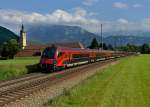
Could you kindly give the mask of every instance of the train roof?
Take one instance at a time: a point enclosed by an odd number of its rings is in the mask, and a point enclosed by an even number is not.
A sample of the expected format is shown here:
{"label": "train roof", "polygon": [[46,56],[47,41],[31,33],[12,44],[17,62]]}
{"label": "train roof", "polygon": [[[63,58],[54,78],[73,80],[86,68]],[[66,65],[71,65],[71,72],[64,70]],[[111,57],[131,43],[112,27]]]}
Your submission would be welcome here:
{"label": "train roof", "polygon": [[47,48],[55,48],[59,51],[64,51],[68,52],[66,51],[71,52],[69,51],[74,52],[86,52],[84,51],[89,52],[105,52],[109,53],[110,52],[111,53],[115,51],[103,50],[92,49],[86,48],[87,49],[75,48],[70,48],[57,46],[52,46]]}

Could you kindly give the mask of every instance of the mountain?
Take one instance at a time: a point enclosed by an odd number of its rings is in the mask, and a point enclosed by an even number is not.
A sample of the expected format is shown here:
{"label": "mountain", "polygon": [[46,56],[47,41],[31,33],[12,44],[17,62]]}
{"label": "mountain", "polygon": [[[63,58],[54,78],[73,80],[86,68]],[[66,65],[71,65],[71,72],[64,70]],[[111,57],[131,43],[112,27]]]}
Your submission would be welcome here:
{"label": "mountain", "polygon": [[0,27],[0,43],[2,43],[11,39],[15,39],[18,40],[19,38],[16,34],[6,28],[5,28],[1,26]]}
{"label": "mountain", "polygon": [[[86,30],[76,26],[58,25],[33,25],[27,27],[27,35],[28,41],[33,41],[39,43],[49,43],[72,42],[78,42],[78,41],[82,42],[85,46],[89,46],[93,38],[97,38],[98,42],[100,42],[100,36],[97,36],[96,34],[89,32]],[[124,45],[128,44],[128,43],[137,45],[141,45],[144,43],[146,43],[150,45],[150,32],[135,31],[133,32],[124,32],[119,31],[115,32],[109,32],[103,33],[104,38],[103,39],[105,43],[119,46],[120,45]]]}
{"label": "mountain", "polygon": [[40,26],[31,26],[27,28],[27,30],[28,40],[33,41],[44,43],[53,43],[57,42],[55,43],[62,42],[77,42],[79,41],[83,43],[84,44],[89,45],[94,37],[99,38],[96,34],[89,32],[79,27],[75,26],[58,25],[42,25]]}
{"label": "mountain", "polygon": [[[73,42],[78,42],[78,41],[82,42],[85,46],[89,46],[93,38],[97,38],[98,42],[100,42],[100,37],[93,33],[89,32],[86,30],[76,26],[57,25],[33,25],[31,26],[27,26],[27,30],[26,28],[27,34],[27,38],[29,42],[28,43],[32,42],[33,43],[43,43],[41,44],[48,43]],[[103,41],[107,44],[111,44],[114,46],[127,45],[125,44],[131,43],[129,44],[141,45],[145,43],[149,44],[150,46],[150,32],[135,31],[133,32],[121,32],[117,31],[119,32],[109,32],[103,33]],[[0,26],[0,43],[2,43],[11,39],[15,39],[19,40],[19,38],[16,34],[4,27]]]}
{"label": "mountain", "polygon": [[146,37],[150,36],[150,32],[148,31],[114,31],[112,32],[107,32],[102,35],[107,36],[133,36]]}
{"label": "mountain", "polygon": [[111,45],[116,46],[125,45],[129,43],[130,44],[138,45],[142,45],[142,44],[146,43],[150,45],[150,36],[129,36],[123,35],[125,36],[121,35],[123,36],[109,36],[104,38],[104,42],[108,44],[113,44]]}

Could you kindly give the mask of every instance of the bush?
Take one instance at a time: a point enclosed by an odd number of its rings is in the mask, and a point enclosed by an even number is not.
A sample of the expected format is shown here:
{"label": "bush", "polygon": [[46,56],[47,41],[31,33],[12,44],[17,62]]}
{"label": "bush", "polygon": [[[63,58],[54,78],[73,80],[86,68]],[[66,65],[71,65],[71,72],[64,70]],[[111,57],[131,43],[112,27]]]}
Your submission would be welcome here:
{"label": "bush", "polygon": [[14,57],[19,50],[19,43],[16,43],[18,42],[14,39],[11,39],[10,41],[3,43],[3,45],[1,47],[1,56],[6,58],[7,60],[7,58],[12,59],[14,59]]}

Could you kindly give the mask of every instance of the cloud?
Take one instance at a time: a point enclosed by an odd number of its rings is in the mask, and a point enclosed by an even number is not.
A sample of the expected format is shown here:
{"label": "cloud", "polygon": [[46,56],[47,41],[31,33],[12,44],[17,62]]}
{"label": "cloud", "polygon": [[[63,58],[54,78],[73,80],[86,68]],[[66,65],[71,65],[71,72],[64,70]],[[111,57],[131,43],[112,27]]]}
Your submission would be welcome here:
{"label": "cloud", "polygon": [[76,25],[80,25],[78,24],[85,26],[89,24],[92,25],[99,23],[100,22],[96,19],[92,18],[89,17],[89,13],[85,10],[81,8],[77,8],[73,10],[75,11],[69,13],[69,12],[59,9],[56,10],[51,13],[42,14],[40,13],[34,12],[30,13],[22,11],[10,10],[0,10],[0,21],[1,25],[10,26],[10,27],[14,26],[21,25],[21,23],[28,24],[59,24]]}
{"label": "cloud", "polygon": [[133,8],[140,8],[144,6],[140,4],[139,4],[135,4],[134,3]]}
{"label": "cloud", "polygon": [[99,14],[95,12],[91,12],[90,11],[89,16],[97,16]]}
{"label": "cloud", "polygon": [[116,2],[114,3],[113,4],[114,9],[115,8],[126,9],[128,8],[128,5],[126,3],[120,2]]}
{"label": "cloud", "polygon": [[81,8],[76,8],[73,13],[70,13],[66,11],[59,9],[58,9],[51,13],[43,14],[35,12],[31,13],[24,12],[20,11],[10,10],[0,10],[0,21],[4,23],[5,22],[14,23],[18,24],[23,23],[31,24],[38,23],[48,23],[50,24],[62,22],[67,23],[75,23],[80,22],[85,24],[88,23],[93,23],[93,20],[95,20],[96,23],[98,21],[95,19],[92,19],[88,17],[88,15],[87,11]]}
{"label": "cloud", "polygon": [[79,8],[75,8],[73,9],[76,15],[79,15],[84,17],[88,14],[86,10],[82,8],[77,7]]}
{"label": "cloud", "polygon": [[149,33],[150,29],[150,18],[145,18],[138,21],[133,22],[135,21],[129,21],[123,18],[119,18],[121,19],[118,19],[116,23],[113,25],[116,27],[112,28],[117,31],[121,30],[122,31],[148,31]]}
{"label": "cloud", "polygon": [[140,8],[144,6],[140,4],[134,4],[129,6],[128,4],[121,2],[116,2],[114,3],[113,4],[114,9],[115,8],[126,9],[130,7],[136,8]]}
{"label": "cloud", "polygon": [[83,0],[83,5],[90,6],[91,6],[95,3],[99,1],[100,0]]}
{"label": "cloud", "polygon": [[59,9],[56,10],[50,13],[43,14],[35,12],[28,12],[12,10],[0,10],[0,22],[1,26],[7,27],[17,33],[19,33],[20,27],[23,22],[26,26],[37,24],[44,25],[62,24],[65,25],[80,26],[92,32],[99,32],[100,26],[100,24],[103,24],[103,28],[104,32],[119,31],[135,31],[133,30],[149,31],[150,29],[150,18],[146,18],[138,22],[130,21],[125,18],[120,18],[112,21],[96,19],[90,17],[91,13],[92,12],[88,12],[82,8],[76,8],[72,11],[70,12]]}
{"label": "cloud", "polygon": [[129,23],[128,20],[121,18],[117,20],[119,23],[124,24],[128,24]]}
{"label": "cloud", "polygon": [[150,18],[146,18],[142,20],[142,25],[145,30],[150,30]]}

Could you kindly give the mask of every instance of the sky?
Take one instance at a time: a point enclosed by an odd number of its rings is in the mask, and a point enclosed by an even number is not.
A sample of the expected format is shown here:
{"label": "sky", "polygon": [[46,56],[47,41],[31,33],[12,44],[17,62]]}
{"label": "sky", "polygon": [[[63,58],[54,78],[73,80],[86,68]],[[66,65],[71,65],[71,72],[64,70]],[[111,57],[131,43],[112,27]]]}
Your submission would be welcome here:
{"label": "sky", "polygon": [[0,0],[0,25],[11,29],[17,32],[21,24],[24,23],[25,25],[36,24],[58,24],[75,25],[83,27],[88,30],[92,32],[98,32],[99,30],[100,24],[103,24],[103,28],[105,32],[116,31],[149,31],[150,29],[150,14],[149,12],[150,8],[149,3],[150,5],[150,0]]}

